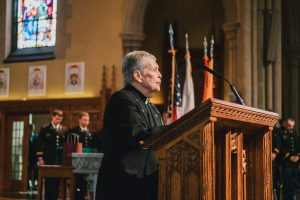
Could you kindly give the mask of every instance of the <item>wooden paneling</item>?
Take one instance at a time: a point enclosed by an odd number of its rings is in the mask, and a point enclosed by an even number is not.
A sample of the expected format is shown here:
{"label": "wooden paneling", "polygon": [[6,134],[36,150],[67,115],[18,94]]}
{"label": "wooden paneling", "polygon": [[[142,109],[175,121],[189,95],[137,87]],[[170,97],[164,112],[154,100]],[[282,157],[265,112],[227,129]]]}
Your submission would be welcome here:
{"label": "wooden paneling", "polygon": [[[30,113],[36,114],[41,113],[49,113],[49,120],[50,118],[50,114],[53,109],[61,109],[64,113],[64,118],[62,124],[69,128],[78,125],[78,116],[80,112],[84,111],[90,113],[90,125],[89,127],[92,132],[102,129],[102,125],[104,109],[105,103],[109,96],[90,98],[68,99],[56,99],[38,100],[16,101],[0,101],[0,151],[1,149],[0,156],[0,190],[24,189],[21,187],[14,187],[10,184],[6,182],[7,178],[6,176],[9,170],[8,160],[6,152],[10,147],[10,143],[7,143],[8,132],[5,131],[5,127],[8,123],[5,116],[20,115],[24,115],[28,117]],[[105,95],[109,95],[112,93],[107,90]],[[28,151],[28,147],[26,147],[24,152]],[[28,135],[26,139],[28,140]]]}
{"label": "wooden paneling", "polygon": [[226,102],[220,100],[210,99],[169,126],[164,129],[161,133],[156,134],[149,139],[145,141],[145,146],[156,151],[160,161],[159,182],[159,200],[171,200],[176,199],[183,200],[187,199],[192,200],[212,200],[216,199],[235,200],[257,199],[264,200],[272,200],[271,169],[271,130],[278,118],[278,114],[257,109]]}
{"label": "wooden paneling", "polygon": [[0,109],[3,114],[18,114],[23,113],[21,114],[38,113],[48,113],[50,114],[53,109],[60,109],[64,112],[64,116],[63,125],[68,127],[72,127],[78,124],[78,116],[81,111],[85,111],[90,113],[91,121],[91,126],[90,126],[92,130],[97,130],[102,128],[102,121],[104,109],[105,101],[101,97],[97,98],[91,98],[69,99],[57,99],[39,100],[17,101],[0,101]]}
{"label": "wooden paneling", "polygon": [[[21,190],[23,191],[27,189],[27,180],[28,172],[27,174],[28,158],[29,132],[28,119],[28,115],[9,115],[6,117],[5,134],[3,138],[5,142],[3,144],[4,148],[4,152],[5,154],[3,158],[2,183],[3,183],[2,188],[6,190]],[[12,156],[12,152],[13,130],[13,123],[16,122],[23,122],[23,128],[22,126],[23,133],[22,150],[21,148],[22,156],[22,166],[20,166],[19,170],[23,171],[22,175],[21,180],[14,180],[12,171],[13,167],[12,163],[13,159],[17,159],[13,157]],[[13,160],[19,162],[20,162],[19,157],[18,160]]]}
{"label": "wooden paneling", "polygon": [[5,146],[4,148],[5,142],[2,141],[5,141],[5,137],[4,130],[5,132],[4,120],[5,122],[4,118],[5,118],[3,114],[4,113],[0,111],[0,141],[1,141],[0,144],[0,188],[3,188],[5,184],[3,180],[3,170],[4,172],[3,168],[5,161],[4,156],[5,158]]}

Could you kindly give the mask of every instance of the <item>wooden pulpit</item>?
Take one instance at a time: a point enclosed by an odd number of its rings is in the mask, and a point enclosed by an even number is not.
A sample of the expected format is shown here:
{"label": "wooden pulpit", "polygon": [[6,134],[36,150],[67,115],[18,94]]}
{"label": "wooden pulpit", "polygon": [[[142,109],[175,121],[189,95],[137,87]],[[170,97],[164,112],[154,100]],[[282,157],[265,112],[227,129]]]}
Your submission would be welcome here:
{"label": "wooden pulpit", "polygon": [[210,99],[205,102],[169,126],[160,133],[153,136],[146,142],[146,146],[154,150],[157,154],[160,162],[159,175],[159,200],[212,200],[216,199],[221,200],[272,200],[271,134],[274,125],[278,119],[278,114],[262,110],[214,99]]}

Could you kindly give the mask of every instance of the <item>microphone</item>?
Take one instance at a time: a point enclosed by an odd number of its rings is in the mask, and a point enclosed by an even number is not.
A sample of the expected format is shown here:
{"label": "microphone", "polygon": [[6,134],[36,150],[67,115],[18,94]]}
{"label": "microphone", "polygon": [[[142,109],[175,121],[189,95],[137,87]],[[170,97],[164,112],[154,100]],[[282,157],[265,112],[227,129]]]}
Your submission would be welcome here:
{"label": "microphone", "polygon": [[240,96],[235,88],[228,80],[218,73],[214,71],[208,67],[201,64],[200,63],[200,68],[203,70],[208,72],[212,74],[216,77],[223,80],[228,83],[234,95],[238,101],[241,105],[245,105],[243,100]]}

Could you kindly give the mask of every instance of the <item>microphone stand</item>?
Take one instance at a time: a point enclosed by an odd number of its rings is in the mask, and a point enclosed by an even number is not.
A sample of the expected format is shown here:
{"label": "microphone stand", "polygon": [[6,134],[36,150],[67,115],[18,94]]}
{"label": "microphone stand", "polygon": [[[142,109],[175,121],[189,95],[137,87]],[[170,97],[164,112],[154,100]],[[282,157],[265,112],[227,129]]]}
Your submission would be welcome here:
{"label": "microphone stand", "polygon": [[200,65],[200,68],[203,70],[208,72],[212,74],[216,77],[223,80],[228,83],[231,89],[231,90],[238,101],[241,105],[245,105],[244,101],[243,100],[240,96],[235,88],[228,80],[218,73],[214,71],[208,67],[203,65]]}

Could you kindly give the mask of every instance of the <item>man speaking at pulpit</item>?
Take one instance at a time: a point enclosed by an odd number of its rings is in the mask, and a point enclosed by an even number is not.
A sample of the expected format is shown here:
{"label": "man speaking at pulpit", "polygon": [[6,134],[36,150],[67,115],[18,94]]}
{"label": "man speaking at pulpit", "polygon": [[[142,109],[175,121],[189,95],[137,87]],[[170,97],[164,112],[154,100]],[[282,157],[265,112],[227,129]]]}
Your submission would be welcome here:
{"label": "man speaking at pulpit", "polygon": [[160,88],[162,76],[159,71],[159,67],[154,56],[144,51],[134,51],[129,53],[123,58],[122,69],[125,85],[123,89],[113,94],[107,105],[104,116],[103,133],[104,156],[99,171],[97,187],[96,199],[107,200],[118,200],[122,199],[139,200],[156,200],[158,192],[158,160],[153,151],[142,147],[143,142],[163,128],[163,124],[160,113],[153,104],[149,101]]}

